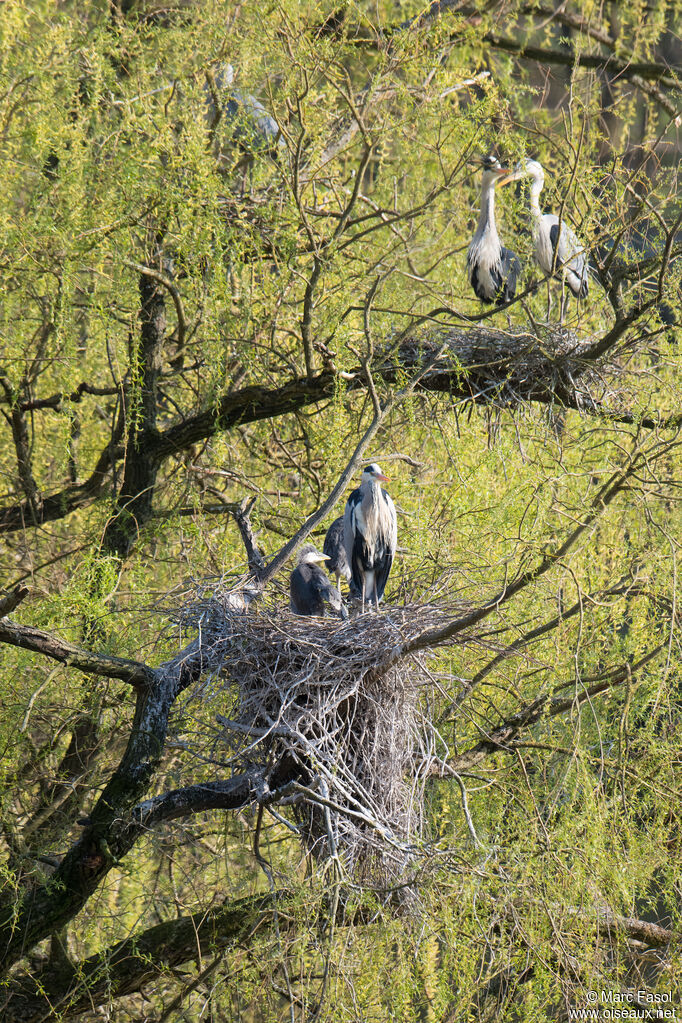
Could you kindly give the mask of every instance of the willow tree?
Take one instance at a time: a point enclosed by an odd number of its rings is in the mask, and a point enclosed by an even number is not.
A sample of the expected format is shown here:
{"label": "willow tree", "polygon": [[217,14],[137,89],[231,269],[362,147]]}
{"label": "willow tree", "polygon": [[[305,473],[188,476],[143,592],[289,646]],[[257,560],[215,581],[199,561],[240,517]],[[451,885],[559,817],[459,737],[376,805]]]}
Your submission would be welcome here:
{"label": "willow tree", "polygon": [[[679,689],[677,606],[679,386],[675,361],[679,294],[677,3],[617,4],[486,3],[279,5],[6,2],[2,9],[0,109],[5,195],[0,221],[3,532],[2,935],[5,1019],[22,1021],[113,1013],[117,1019],[561,1019],[586,990],[673,989],[679,971]],[[295,621],[286,610],[287,559],[306,534],[322,535],[365,456],[391,468],[401,547],[383,612],[348,624]],[[532,259],[524,189],[499,196],[500,227],[526,266],[517,298],[506,310],[480,308],[466,281],[465,254],[478,210],[478,157],[495,147],[503,159],[540,158],[549,176],[543,202],[573,226],[591,253],[590,297],[561,326],[548,318],[543,280]],[[357,746],[367,751],[359,772],[348,774]]]}

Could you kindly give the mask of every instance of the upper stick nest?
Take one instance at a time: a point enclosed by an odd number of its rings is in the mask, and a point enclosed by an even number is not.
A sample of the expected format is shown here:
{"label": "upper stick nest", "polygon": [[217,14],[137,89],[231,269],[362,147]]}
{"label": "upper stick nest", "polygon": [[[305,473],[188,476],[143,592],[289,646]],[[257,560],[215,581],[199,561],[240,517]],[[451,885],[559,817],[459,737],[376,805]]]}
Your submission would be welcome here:
{"label": "upper stick nest", "polygon": [[[427,605],[382,608],[380,613],[370,612],[345,622],[332,618],[300,617],[281,607],[239,612],[230,593],[221,592],[188,605],[179,616],[183,625],[197,628],[210,670],[192,695],[214,701],[219,711],[204,738],[204,755],[215,761],[228,762],[236,774],[254,765],[272,769],[271,778],[284,774],[282,765],[296,766],[299,780],[277,792],[277,804],[292,803],[302,838],[317,856],[343,853],[347,864],[380,860],[383,877],[403,867],[423,836],[422,787],[435,761],[447,752],[427,710],[434,677],[427,667],[428,651],[405,654],[405,646],[428,629],[442,626],[468,609],[462,605],[446,609]],[[461,633],[454,641],[465,642],[473,636]],[[268,803],[268,791],[259,795]]]}
{"label": "upper stick nest", "polygon": [[[506,330],[484,326],[463,329],[434,327],[403,338],[398,345],[401,372],[417,370],[443,349],[437,363],[424,374],[421,386],[452,391],[454,395],[499,407],[515,406],[532,401],[593,410],[605,402],[617,404],[622,397],[622,374],[616,364],[594,357],[595,338],[581,336],[573,330],[556,324],[537,325],[534,334],[517,327]],[[385,347],[382,375],[389,380],[396,349],[389,344]],[[462,371],[453,381],[453,369]]]}

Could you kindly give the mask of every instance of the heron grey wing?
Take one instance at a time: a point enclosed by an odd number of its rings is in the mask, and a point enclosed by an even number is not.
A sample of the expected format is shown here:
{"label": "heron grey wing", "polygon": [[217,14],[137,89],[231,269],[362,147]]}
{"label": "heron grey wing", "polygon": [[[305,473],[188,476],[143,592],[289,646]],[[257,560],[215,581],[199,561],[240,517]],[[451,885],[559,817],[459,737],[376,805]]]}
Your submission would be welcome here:
{"label": "heron grey wing", "polygon": [[569,262],[574,257],[582,256],[583,248],[577,236],[564,220],[561,224],[561,231],[559,231],[559,218],[553,215],[547,214],[544,218],[549,227],[549,235],[552,251],[557,257],[556,263],[558,267]]}
{"label": "heron grey wing", "polygon": [[375,562],[375,566],[374,570],[375,574],[375,588],[378,600],[382,599],[391,569],[393,560],[393,555],[387,546],[382,552],[380,557]]}
{"label": "heron grey wing", "polygon": [[361,490],[357,488],[349,495],[344,514],[344,548],[348,564],[351,593],[356,595],[362,593],[362,579],[359,566],[357,565],[353,556],[356,537],[356,530],[355,513],[362,499]]}
{"label": "heron grey wing", "polygon": [[334,520],[327,531],[324,542],[323,551],[330,559],[326,566],[328,571],[332,574],[338,574],[349,580],[350,576],[350,568],[346,554],[345,545],[345,525],[343,515]]}
{"label": "heron grey wing", "polygon": [[215,101],[216,96],[220,102],[220,118],[221,122],[220,135],[226,127],[227,134],[240,144],[247,144],[254,149],[272,149],[275,145],[280,148],[284,146],[284,139],[278,124],[262,103],[253,95],[233,87],[234,77],[234,70],[231,64],[222,64],[214,73],[213,79],[214,89],[209,88],[208,82],[204,87],[207,119],[213,124],[218,114]]}
{"label": "heron grey wing", "polygon": [[502,281],[497,300],[497,305],[512,301],[516,293],[517,283],[522,271],[520,260],[518,256],[510,249],[503,247],[501,251],[501,273]]}
{"label": "heron grey wing", "polygon": [[382,598],[391,569],[394,556],[397,546],[397,516],[395,506],[389,494],[382,490],[383,504],[385,515],[383,543],[378,551],[374,561],[375,581],[375,587],[378,599]]}
{"label": "heron grey wing", "polygon": [[280,147],[285,144],[278,124],[272,116],[258,99],[252,95],[235,91],[234,95],[241,103],[245,112],[253,123],[254,127],[264,140],[272,144],[276,142]]}
{"label": "heron grey wing", "polygon": [[543,221],[545,227],[548,231],[552,255],[556,257],[556,265],[559,266],[562,261],[562,239],[559,235],[559,218],[551,214],[544,214]]}
{"label": "heron grey wing", "polygon": [[349,496],[345,507],[344,516],[344,547],[349,565],[352,566],[352,559],[356,528],[355,513],[362,496],[358,487]]}
{"label": "heron grey wing", "polygon": [[552,245],[552,249],[556,254],[556,268],[562,268],[566,273],[566,280],[572,292],[578,297],[586,297],[588,293],[588,275],[586,255],[584,249],[577,235],[566,223],[561,223],[561,230],[559,234],[559,223],[558,218],[554,217],[555,222],[550,229],[550,238]]}

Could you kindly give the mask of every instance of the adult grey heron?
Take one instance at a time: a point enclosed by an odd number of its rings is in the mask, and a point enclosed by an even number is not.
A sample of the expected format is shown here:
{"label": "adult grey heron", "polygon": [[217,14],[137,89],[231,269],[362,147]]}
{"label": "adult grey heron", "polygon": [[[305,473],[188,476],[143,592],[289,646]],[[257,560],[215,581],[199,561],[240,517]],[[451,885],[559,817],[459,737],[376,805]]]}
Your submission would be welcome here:
{"label": "adult grey heron", "polygon": [[484,303],[506,304],[514,298],[518,278],[521,272],[520,260],[516,254],[502,245],[496,227],[494,212],[495,187],[515,179],[510,170],[502,167],[496,157],[488,156],[481,161],[483,168],[480,213],[476,231],[468,249],[467,258],[468,277],[476,296]]}
{"label": "adult grey heron", "polygon": [[377,610],[388,579],[397,545],[397,518],[394,503],[390,497],[381,487],[381,481],[389,481],[375,462],[363,469],[360,486],[351,493],[346,504],[344,519],[344,545],[351,572],[351,588],[354,594],[361,596],[363,613],[366,600],[373,601]]}
{"label": "adult grey heron", "polygon": [[285,145],[279,126],[260,101],[254,96],[234,87],[235,71],[232,64],[219,64],[212,72],[204,87],[207,121],[218,130],[215,146],[220,160],[224,158],[221,148],[223,144],[237,143],[242,149],[250,153],[267,152],[273,155]]}
{"label": "adult grey heron", "polygon": [[324,616],[327,604],[343,618],[349,617],[338,592],[333,586],[319,564],[328,560],[328,556],[320,552],[311,544],[306,544],[299,551],[297,566],[290,575],[290,598],[291,610],[300,615],[315,615]]}
{"label": "adult grey heron", "polygon": [[351,571],[344,544],[344,516],[342,515],[334,520],[327,531],[324,542],[323,549],[324,554],[328,556],[327,570],[335,577],[336,585],[340,596],[340,581],[343,576],[348,583],[351,578]]}
{"label": "adult grey heron", "polygon": [[[536,160],[526,160],[520,162],[504,183],[526,176],[531,178],[530,205],[534,251],[537,263],[546,274],[561,274],[562,288],[560,322],[564,319],[565,294],[564,289],[566,283],[577,300],[586,298],[589,290],[588,262],[585,249],[575,233],[564,220],[553,214],[543,214],[538,201],[545,181],[543,166]],[[548,282],[548,319],[551,307]]]}

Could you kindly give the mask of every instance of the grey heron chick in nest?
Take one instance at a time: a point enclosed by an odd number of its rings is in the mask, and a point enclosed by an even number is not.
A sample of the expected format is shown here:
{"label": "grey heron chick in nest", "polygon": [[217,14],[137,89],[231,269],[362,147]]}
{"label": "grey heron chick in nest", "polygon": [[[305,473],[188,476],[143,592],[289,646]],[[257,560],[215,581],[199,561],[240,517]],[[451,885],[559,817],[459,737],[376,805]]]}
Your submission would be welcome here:
{"label": "grey heron chick in nest", "polygon": [[344,619],[349,617],[338,590],[333,587],[320,565],[328,560],[328,555],[320,552],[311,544],[306,544],[299,550],[297,566],[292,572],[290,578],[290,598],[291,608],[296,614],[308,616],[312,615],[323,616],[328,606]]}

